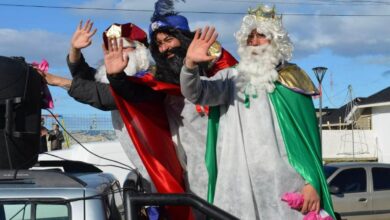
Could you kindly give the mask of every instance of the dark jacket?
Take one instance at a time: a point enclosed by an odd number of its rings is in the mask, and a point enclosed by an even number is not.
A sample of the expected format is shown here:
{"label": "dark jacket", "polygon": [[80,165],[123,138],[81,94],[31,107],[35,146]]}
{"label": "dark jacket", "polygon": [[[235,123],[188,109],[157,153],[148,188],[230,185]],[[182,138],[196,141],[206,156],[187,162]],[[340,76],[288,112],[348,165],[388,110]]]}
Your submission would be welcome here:
{"label": "dark jacket", "polygon": [[[68,94],[76,100],[82,103],[87,104],[104,111],[113,110],[117,109],[114,98],[111,92],[110,85],[95,81],[95,77],[96,70],[87,64],[83,56],[81,56],[80,61],[76,63],[69,63],[69,57],[67,57],[67,61],[69,69],[73,78]],[[115,76],[107,76],[112,87],[117,94],[132,102],[138,102],[156,98],[161,98],[165,95],[156,92],[144,85],[133,83],[127,80],[127,75],[123,72]]]}
{"label": "dark jacket", "polygon": [[109,85],[104,83],[96,82],[94,77],[97,70],[88,65],[85,61],[84,57],[82,55],[80,61],[76,63],[70,63],[68,56],[67,59],[67,64],[73,78],[68,94],[72,97],[77,101],[82,103],[87,104],[104,111],[113,110],[117,109],[116,106],[115,101],[111,93]]}
{"label": "dark jacket", "polygon": [[58,150],[62,149],[62,142],[64,141],[64,137],[61,131],[59,130],[50,130],[48,139],[51,143],[51,150]]}

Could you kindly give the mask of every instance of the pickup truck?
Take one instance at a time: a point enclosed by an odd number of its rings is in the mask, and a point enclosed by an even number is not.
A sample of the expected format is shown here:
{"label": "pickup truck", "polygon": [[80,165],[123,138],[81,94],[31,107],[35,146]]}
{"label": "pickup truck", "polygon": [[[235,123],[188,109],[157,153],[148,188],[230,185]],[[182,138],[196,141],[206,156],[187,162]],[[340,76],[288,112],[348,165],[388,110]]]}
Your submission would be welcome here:
{"label": "pickup truck", "polygon": [[191,194],[155,194],[141,192],[139,185],[141,176],[135,171],[130,172],[122,186],[112,174],[105,173],[93,165],[77,161],[61,160],[63,161],[39,161],[33,168],[26,170],[0,170],[0,220],[120,220],[124,219],[128,220],[145,219],[145,206],[155,206],[162,207],[166,205],[173,206],[191,206],[207,217],[215,219],[238,219],[224,211]]}
{"label": "pickup truck", "polygon": [[341,215],[341,219],[346,220],[386,220],[390,219],[390,164],[371,162],[345,162],[343,163],[333,163],[325,165],[325,172],[332,198],[335,211]]}

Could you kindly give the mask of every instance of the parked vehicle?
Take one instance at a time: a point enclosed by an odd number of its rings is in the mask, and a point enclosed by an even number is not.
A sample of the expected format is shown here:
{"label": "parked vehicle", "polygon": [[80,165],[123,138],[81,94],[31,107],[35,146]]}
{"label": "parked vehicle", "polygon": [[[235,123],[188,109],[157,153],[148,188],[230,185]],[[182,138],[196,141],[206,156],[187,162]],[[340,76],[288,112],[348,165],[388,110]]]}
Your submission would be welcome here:
{"label": "parked vehicle", "polygon": [[332,195],[333,204],[336,212],[340,214],[342,219],[349,220],[386,220],[390,219],[390,164],[363,162],[346,162],[344,163],[333,163],[325,165],[325,172],[330,191]]}
{"label": "parked vehicle", "polygon": [[83,162],[63,160],[65,161],[39,161],[38,166],[28,170],[0,170],[0,220],[27,220],[31,219],[44,220],[126,220],[146,219],[144,206],[189,206],[203,213],[206,217],[218,220],[236,220],[237,218],[192,194],[173,194],[143,193],[139,173],[135,171],[129,172],[122,187],[112,174],[104,173],[93,165]]}
{"label": "parked vehicle", "polygon": [[121,186],[112,174],[104,173],[92,165],[80,162],[62,161],[44,161],[40,164],[47,169],[41,170],[0,170],[0,220],[16,220],[29,219],[52,220],[68,220],[72,219],[97,220],[115,219],[116,220],[124,219],[124,212],[123,199],[119,190]]}

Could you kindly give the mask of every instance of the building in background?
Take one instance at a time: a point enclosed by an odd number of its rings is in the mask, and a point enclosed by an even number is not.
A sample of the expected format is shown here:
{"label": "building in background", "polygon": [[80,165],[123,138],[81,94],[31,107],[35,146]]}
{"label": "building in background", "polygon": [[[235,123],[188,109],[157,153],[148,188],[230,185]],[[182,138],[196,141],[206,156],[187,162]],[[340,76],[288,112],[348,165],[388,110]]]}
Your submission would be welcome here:
{"label": "building in background", "polygon": [[325,162],[338,161],[374,161],[390,163],[390,136],[388,132],[390,129],[390,86],[366,98],[357,98],[353,99],[348,103],[338,109],[325,109],[323,112],[323,122],[322,126],[323,130],[323,157]]}

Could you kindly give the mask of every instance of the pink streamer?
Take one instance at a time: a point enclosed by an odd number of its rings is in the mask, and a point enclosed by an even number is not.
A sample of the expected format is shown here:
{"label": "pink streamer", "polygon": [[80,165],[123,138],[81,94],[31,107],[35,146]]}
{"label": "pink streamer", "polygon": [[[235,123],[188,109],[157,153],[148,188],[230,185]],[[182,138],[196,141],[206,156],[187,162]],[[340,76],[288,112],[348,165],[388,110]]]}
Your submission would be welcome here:
{"label": "pink streamer", "polygon": [[[47,85],[45,84],[42,89],[43,89],[43,96],[44,94],[43,103],[43,108],[48,108],[53,109],[54,107],[54,102],[52,98],[51,94]],[[49,63],[47,62],[48,61],[44,59],[40,62],[42,63],[33,62],[32,65],[33,67],[38,69],[46,73],[47,73],[49,68]]]}
{"label": "pink streamer", "polygon": [[[298,193],[293,193],[287,192],[289,193],[285,193],[282,197],[282,201],[287,202],[287,203],[290,207],[294,209],[298,209],[302,208],[304,202],[304,198],[302,194]],[[304,216],[303,220],[333,220],[333,219],[325,210],[321,209],[319,213],[314,212],[316,211],[311,211]]]}

